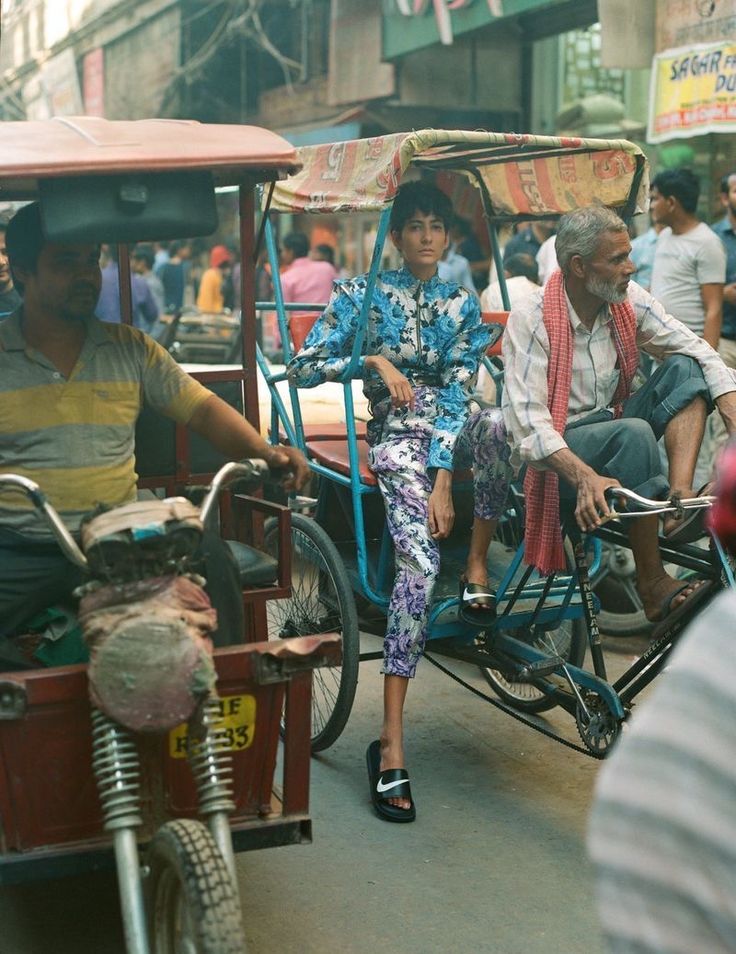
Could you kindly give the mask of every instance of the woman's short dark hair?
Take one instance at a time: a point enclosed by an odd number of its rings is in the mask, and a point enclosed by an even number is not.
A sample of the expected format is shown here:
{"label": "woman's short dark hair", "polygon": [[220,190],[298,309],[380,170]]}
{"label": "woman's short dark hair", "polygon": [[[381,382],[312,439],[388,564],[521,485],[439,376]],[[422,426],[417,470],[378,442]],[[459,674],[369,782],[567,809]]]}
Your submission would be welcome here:
{"label": "woman's short dark hair", "polygon": [[39,203],[35,202],[24,206],[14,215],[7,225],[6,236],[6,248],[14,283],[21,292],[24,284],[18,278],[15,269],[19,266],[31,272],[35,272],[40,254],[46,242],[43,230]]}
{"label": "woman's short dark hair", "polygon": [[454,213],[451,201],[443,191],[433,184],[421,181],[413,181],[400,186],[395,197],[390,218],[390,231],[395,232],[401,232],[404,226],[417,211],[425,215],[432,215],[442,220],[445,230],[448,231],[454,219]]}
{"label": "woman's short dark hair", "polygon": [[651,187],[656,188],[661,195],[668,198],[673,197],[679,201],[685,211],[689,213],[695,213],[700,192],[700,184],[694,173],[688,168],[667,169],[657,174],[651,182]]}

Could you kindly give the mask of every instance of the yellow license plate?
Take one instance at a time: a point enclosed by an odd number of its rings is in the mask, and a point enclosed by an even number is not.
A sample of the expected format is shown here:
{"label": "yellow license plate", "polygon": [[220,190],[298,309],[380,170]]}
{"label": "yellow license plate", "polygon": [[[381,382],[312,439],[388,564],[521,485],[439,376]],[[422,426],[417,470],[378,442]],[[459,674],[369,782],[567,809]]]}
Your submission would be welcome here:
{"label": "yellow license plate", "polygon": [[[218,701],[220,713],[215,725],[216,729],[222,730],[228,751],[236,751],[246,749],[252,745],[255,732],[256,714],[256,698],[251,695],[222,696]],[[186,758],[188,746],[188,728],[185,722],[169,732],[169,753],[171,758]]]}

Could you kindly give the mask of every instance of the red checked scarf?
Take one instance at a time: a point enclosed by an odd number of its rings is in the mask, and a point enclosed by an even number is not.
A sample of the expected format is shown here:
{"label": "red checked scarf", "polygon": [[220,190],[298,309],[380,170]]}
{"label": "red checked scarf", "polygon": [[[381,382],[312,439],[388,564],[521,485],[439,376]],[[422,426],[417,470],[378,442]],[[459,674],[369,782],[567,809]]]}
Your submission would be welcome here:
{"label": "red checked scarf", "polygon": [[[558,475],[551,470],[541,471],[529,467],[524,482],[526,505],[525,562],[534,566],[543,576],[566,567],[560,527]],[[543,302],[543,319],[550,343],[550,353],[547,372],[548,404],[555,430],[562,435],[566,427],[572,376],[573,340],[562,271],[558,269],[546,284]],[[613,338],[618,358],[617,365],[620,371],[619,381],[612,400],[615,417],[621,417],[622,403],[629,395],[631,383],[637,368],[639,356],[636,344],[636,318],[632,305],[627,301],[610,306],[612,317]]]}

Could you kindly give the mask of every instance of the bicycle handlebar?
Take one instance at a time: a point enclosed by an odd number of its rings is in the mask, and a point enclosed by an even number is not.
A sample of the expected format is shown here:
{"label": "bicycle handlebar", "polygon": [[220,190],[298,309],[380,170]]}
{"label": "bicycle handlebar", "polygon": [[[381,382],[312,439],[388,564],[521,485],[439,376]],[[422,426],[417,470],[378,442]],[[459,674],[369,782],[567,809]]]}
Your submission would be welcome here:
{"label": "bicycle handlebar", "polygon": [[86,558],[54,507],[48,501],[40,486],[33,481],[20,475],[10,474],[0,474],[0,488],[15,490],[25,493],[32,502],[37,510],[44,516],[56,539],[62,551],[71,562],[85,569],[89,566]]}
{"label": "bicycle handlebar", "polygon": [[[6,473],[0,475],[0,489],[13,490],[23,493],[30,499],[36,509],[45,519],[65,556],[74,564],[84,569],[88,569],[88,561],[81,549],[55,509],[49,502],[38,484],[31,480],[20,475]],[[280,476],[278,472],[271,469],[263,459],[253,459],[242,462],[228,462],[216,473],[200,507],[200,518],[202,525],[206,523],[215,505],[218,496],[222,488],[237,478],[261,483],[271,476]]]}
{"label": "bicycle handlebar", "polygon": [[[681,498],[674,496],[667,501],[657,500],[644,497],[629,489],[622,487],[610,487],[605,492],[606,497],[610,502],[610,512],[603,520],[609,520],[617,518],[638,517],[652,514],[677,513],[683,510],[700,509],[710,506],[717,501],[715,496],[700,496],[689,498]],[[639,509],[635,511],[617,511],[614,504],[616,498],[625,500],[635,504]]]}

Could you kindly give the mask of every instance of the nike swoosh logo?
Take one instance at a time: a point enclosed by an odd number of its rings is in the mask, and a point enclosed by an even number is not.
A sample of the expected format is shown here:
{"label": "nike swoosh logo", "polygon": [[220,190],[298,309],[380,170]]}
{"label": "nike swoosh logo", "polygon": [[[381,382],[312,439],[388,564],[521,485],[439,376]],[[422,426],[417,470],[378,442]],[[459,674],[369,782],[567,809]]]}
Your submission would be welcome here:
{"label": "nike swoosh logo", "polygon": [[475,601],[479,597],[492,597],[496,594],[490,592],[470,593],[466,588],[463,595],[463,602],[471,602]]}
{"label": "nike swoosh logo", "polygon": [[406,783],[408,781],[405,779],[398,780],[388,783],[384,783],[379,779],[377,783],[376,789],[378,793],[383,793]]}

